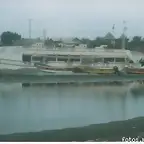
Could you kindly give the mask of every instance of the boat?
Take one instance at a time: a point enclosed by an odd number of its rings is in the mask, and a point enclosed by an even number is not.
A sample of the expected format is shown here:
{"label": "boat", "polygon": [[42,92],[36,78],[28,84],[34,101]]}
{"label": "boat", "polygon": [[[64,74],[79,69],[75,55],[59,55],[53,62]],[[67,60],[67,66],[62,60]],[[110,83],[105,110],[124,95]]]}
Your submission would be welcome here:
{"label": "boat", "polygon": [[33,64],[36,66],[34,67],[38,67],[36,68],[44,72],[53,73],[69,73],[67,72],[72,73],[81,73],[96,74],[119,74],[119,68],[115,66],[113,67],[101,67],[103,66],[99,67],[98,65],[86,66],[88,65],[84,66],[86,65],[74,66],[70,66],[66,65],[68,66],[65,65],[65,66],[58,64],[54,65],[46,64],[38,63]]}
{"label": "boat", "polygon": [[56,65],[52,65],[48,64],[50,65],[41,63],[35,63],[34,66],[41,71],[49,73],[64,73],[68,74],[71,73],[69,74],[73,73],[72,70],[72,68],[67,66],[67,67],[63,65],[58,64],[60,65],[58,65],[56,62]]}
{"label": "boat", "polygon": [[71,63],[74,65],[79,65],[83,64],[85,65],[95,63],[108,63],[115,64],[115,65],[129,62],[132,58],[132,55],[130,51],[128,50],[116,49],[96,48],[90,49],[86,48],[88,49],[67,49],[63,50],[59,49],[55,50],[40,50],[38,51],[30,50],[22,54],[22,61],[25,63],[48,62],[56,62]]}
{"label": "boat", "polygon": [[[38,70],[49,73],[79,73],[100,74],[113,74],[114,72],[114,68],[117,67],[119,71],[123,70],[124,67],[125,68],[125,65],[135,65],[133,64],[129,64],[132,59],[136,64],[136,60],[134,60],[131,51],[128,50],[118,49],[96,48],[92,49],[78,49],[72,48],[74,49],[67,49],[63,50],[59,49],[55,50],[47,49],[48,50],[41,49],[37,51],[38,50],[30,49],[28,50],[22,54],[22,62],[21,60],[1,59],[0,62],[1,65],[12,65],[12,67],[17,67],[18,72],[20,68],[25,73],[36,73],[40,72]],[[129,66],[127,70],[129,74],[130,72],[134,73],[134,69],[136,71],[135,66],[133,66],[133,69]],[[139,75],[141,69],[139,66],[140,70],[137,72]],[[37,66],[35,65],[37,62]]]}
{"label": "boat", "polygon": [[133,82],[129,87],[129,91],[133,96],[137,96],[142,95],[144,94],[144,82],[142,79],[140,82],[140,80],[136,82]]}
{"label": "boat", "polygon": [[123,70],[126,74],[143,74],[144,76],[144,67],[140,67],[132,66],[131,67],[125,66]]}
{"label": "boat", "polygon": [[75,49],[76,48],[61,50],[63,49],[47,50],[41,50],[37,51],[31,50],[27,52],[23,53],[22,59],[24,64],[25,63],[36,63],[47,64],[43,67],[42,65],[37,66],[41,71],[50,72],[67,71],[65,72],[71,71],[75,73],[80,73],[101,74],[110,74],[115,73],[114,67],[117,67],[119,71],[120,70],[123,69],[125,65],[129,63],[132,59],[132,55],[130,51],[129,50],[117,49],[110,49],[99,47],[101,48],[87,49],[89,48]]}
{"label": "boat", "polygon": [[118,67],[114,66],[115,67],[105,67],[91,66],[77,66],[79,67],[75,67],[73,70],[73,72],[78,72],[92,74],[119,74],[119,70]]}

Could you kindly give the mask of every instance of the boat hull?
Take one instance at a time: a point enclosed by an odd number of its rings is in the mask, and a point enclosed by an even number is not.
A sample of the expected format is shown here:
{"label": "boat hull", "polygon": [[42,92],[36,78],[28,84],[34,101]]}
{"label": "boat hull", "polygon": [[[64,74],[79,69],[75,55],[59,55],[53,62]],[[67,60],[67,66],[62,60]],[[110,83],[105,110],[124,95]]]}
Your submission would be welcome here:
{"label": "boat hull", "polygon": [[35,65],[37,68],[38,69],[44,72],[51,73],[73,73],[71,68],[67,68],[57,67],[53,67],[48,65],[42,64],[35,64]]}
{"label": "boat hull", "polygon": [[44,72],[53,73],[81,73],[96,74],[115,74],[119,72],[118,67],[103,68],[97,67],[84,66],[70,67],[62,67],[58,66],[60,67],[45,65],[47,64],[36,64],[35,66],[40,70]]}
{"label": "boat hull", "polygon": [[77,68],[77,72],[80,72],[92,74],[114,74],[116,72],[114,68],[99,68],[85,67],[78,67],[73,70],[76,70]]}
{"label": "boat hull", "polygon": [[65,74],[63,73],[68,74],[72,74],[74,72],[70,71],[66,71],[62,70],[63,71],[57,70],[53,70],[45,69],[41,69],[41,71],[49,73],[54,73]]}
{"label": "boat hull", "polygon": [[128,74],[144,74],[144,68],[124,68],[124,72]]}

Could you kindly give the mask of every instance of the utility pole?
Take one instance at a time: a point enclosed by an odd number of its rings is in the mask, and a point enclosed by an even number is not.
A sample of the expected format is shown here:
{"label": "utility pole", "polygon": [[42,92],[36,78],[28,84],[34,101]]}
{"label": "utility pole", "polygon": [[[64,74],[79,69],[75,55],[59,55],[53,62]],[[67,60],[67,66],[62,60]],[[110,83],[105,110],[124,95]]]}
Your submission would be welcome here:
{"label": "utility pole", "polygon": [[43,35],[44,41],[45,41],[47,37],[47,33],[46,29],[43,29]]}
{"label": "utility pole", "polygon": [[29,39],[31,39],[31,25],[32,19],[30,19],[28,20],[29,24],[28,28],[29,30]]}

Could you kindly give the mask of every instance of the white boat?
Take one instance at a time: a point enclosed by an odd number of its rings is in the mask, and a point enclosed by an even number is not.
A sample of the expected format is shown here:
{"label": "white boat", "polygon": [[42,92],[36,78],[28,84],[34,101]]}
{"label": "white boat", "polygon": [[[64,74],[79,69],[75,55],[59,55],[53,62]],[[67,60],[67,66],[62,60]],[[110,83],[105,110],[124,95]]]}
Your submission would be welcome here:
{"label": "white boat", "polygon": [[40,63],[35,63],[35,67],[41,71],[49,73],[53,73],[66,74],[72,74],[73,72],[72,71],[72,67],[68,67],[68,66],[62,64],[62,65],[59,63],[44,64]]}
{"label": "white boat", "polygon": [[[108,69],[112,71],[112,70],[116,65],[120,71],[121,70],[126,66],[124,65],[129,65],[129,62],[132,61],[137,62],[133,58],[131,51],[127,50],[119,49],[109,49],[103,48],[99,47],[101,48],[90,49],[84,48],[86,49],[67,49],[63,50],[59,49],[55,50],[41,50],[37,51],[31,50],[28,52],[23,53],[22,59],[24,63],[29,63],[27,62],[33,63],[37,63],[37,62],[46,64],[54,68],[56,67],[67,68],[68,65],[71,65],[71,67],[78,67],[82,65],[89,66],[92,68],[91,66],[94,65],[93,68],[98,69]],[[56,70],[42,70],[44,71],[49,72],[53,72]]]}
{"label": "white boat", "polygon": [[43,72],[49,73],[62,74],[73,74],[73,72],[71,71],[66,71],[62,70],[64,71],[56,70],[51,70],[39,69]]}
{"label": "white boat", "polygon": [[[90,67],[93,65],[94,68],[103,69],[107,69],[105,68],[111,69],[115,66],[116,66],[120,69],[118,70],[124,69],[125,65],[129,65],[129,63],[131,60],[135,63],[141,58],[134,59],[133,54],[131,51],[122,49],[111,49],[103,48],[98,48],[90,49],[86,48],[76,49],[75,48],[69,49],[43,49],[35,50],[37,49],[28,49],[24,51],[26,52],[17,53],[23,57],[16,60],[6,59],[4,59],[4,58],[0,60],[0,64],[5,68],[12,69],[14,66],[14,69],[21,69],[21,68],[34,70],[35,68],[33,64],[38,62],[40,63],[44,63],[52,67],[56,67],[67,68],[68,64],[72,67],[77,67],[85,65]],[[50,72],[54,72],[54,70],[44,70],[42,71]]]}

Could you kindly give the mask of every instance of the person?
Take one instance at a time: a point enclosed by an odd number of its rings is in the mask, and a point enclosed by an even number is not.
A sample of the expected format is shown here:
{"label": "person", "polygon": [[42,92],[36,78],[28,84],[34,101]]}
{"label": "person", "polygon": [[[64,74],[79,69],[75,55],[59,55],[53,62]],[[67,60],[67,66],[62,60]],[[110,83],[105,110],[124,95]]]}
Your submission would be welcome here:
{"label": "person", "polygon": [[139,62],[141,65],[142,68],[144,65],[144,60],[141,58],[139,61]]}

